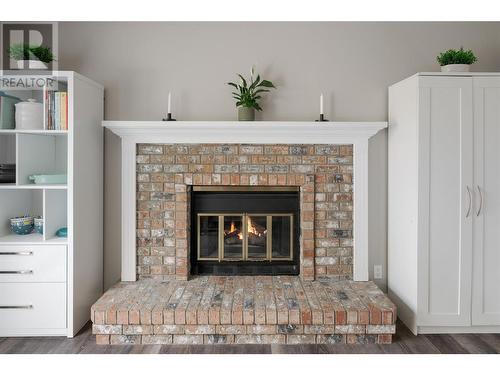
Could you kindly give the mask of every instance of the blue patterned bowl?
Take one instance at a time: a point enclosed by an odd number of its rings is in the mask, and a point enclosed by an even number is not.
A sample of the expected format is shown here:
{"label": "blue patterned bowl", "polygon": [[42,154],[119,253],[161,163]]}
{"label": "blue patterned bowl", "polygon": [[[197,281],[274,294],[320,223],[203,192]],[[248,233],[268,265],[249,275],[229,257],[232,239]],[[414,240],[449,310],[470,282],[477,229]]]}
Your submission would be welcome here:
{"label": "blue patterned bowl", "polygon": [[23,217],[10,218],[10,227],[12,231],[13,232],[19,235],[24,235],[32,233],[34,226],[34,221],[33,217],[27,216]]}

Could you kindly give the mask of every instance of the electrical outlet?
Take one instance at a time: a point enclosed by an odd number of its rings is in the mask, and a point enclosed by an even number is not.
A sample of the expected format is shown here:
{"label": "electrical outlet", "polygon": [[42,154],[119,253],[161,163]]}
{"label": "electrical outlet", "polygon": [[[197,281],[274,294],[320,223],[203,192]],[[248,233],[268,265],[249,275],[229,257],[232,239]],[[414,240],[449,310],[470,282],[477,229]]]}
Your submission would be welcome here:
{"label": "electrical outlet", "polygon": [[374,279],[381,279],[383,278],[383,274],[382,265],[374,265]]}

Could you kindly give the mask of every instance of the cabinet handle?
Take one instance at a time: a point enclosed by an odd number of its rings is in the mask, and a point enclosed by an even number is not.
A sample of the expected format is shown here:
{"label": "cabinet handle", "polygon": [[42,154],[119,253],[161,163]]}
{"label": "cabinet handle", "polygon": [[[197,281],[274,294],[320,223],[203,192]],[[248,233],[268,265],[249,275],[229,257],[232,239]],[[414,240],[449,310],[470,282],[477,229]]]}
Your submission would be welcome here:
{"label": "cabinet handle", "polygon": [[469,186],[466,186],[467,191],[469,200],[468,203],[468,208],[466,214],[466,218],[468,218],[470,214],[472,202],[472,198],[471,193]]}
{"label": "cabinet handle", "polygon": [[0,274],[33,274],[33,270],[18,270],[16,271],[0,271]]}
{"label": "cabinet handle", "polygon": [[483,202],[483,197],[482,192],[479,185],[477,185],[477,187],[480,197],[480,204],[477,214],[477,216],[479,216],[482,210]]}
{"label": "cabinet handle", "polygon": [[30,256],[34,254],[33,253],[32,251],[23,251],[19,252],[0,252],[0,255],[26,255]]}
{"label": "cabinet handle", "polygon": [[0,309],[33,309],[34,307],[34,306],[30,304],[31,305],[10,305],[12,306],[6,305],[0,305]]}

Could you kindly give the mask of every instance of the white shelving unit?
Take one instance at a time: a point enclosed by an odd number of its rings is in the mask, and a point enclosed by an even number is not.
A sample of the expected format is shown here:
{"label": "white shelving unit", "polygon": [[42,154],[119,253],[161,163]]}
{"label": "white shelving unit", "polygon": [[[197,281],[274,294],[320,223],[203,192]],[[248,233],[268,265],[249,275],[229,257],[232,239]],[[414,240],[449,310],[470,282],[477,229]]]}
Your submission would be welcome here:
{"label": "white shelving unit", "polygon": [[[40,130],[0,129],[0,164],[16,164],[16,183],[0,183],[0,272],[0,336],[14,336],[59,335],[71,337],[79,331],[90,318],[90,306],[102,295],[103,265],[102,235],[103,221],[103,134],[101,124],[103,117],[103,87],[96,83],[74,72],[60,71],[36,78],[58,80],[58,91],[65,91],[68,96],[68,130]],[[15,235],[10,231],[9,218],[25,214],[44,217],[44,234]],[[27,177],[34,174],[68,174],[67,184],[37,185],[31,183]],[[43,88],[29,89],[3,86],[0,90],[23,99],[33,98],[40,102],[44,99]],[[64,238],[56,237],[56,231],[63,227],[68,227],[68,236]],[[0,76],[8,76],[0,70]],[[22,76],[14,76],[19,79],[27,78]]]}

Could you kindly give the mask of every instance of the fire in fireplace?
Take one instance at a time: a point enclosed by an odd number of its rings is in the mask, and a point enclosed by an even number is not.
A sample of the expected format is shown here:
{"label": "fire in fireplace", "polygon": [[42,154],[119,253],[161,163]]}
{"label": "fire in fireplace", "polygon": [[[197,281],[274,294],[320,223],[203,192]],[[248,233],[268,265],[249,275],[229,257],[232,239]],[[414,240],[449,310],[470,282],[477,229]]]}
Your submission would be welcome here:
{"label": "fire in fireplace", "polygon": [[218,188],[197,186],[192,191],[192,225],[193,231],[191,257],[192,273],[199,274],[225,275],[232,274],[299,274],[298,262],[299,194],[297,188],[269,187],[264,188],[250,187],[222,187]]}
{"label": "fire in fireplace", "polygon": [[257,260],[277,260],[292,259],[293,249],[293,227],[294,213],[257,214],[239,213],[222,214],[218,213],[197,213],[197,245],[198,251],[197,256],[198,260]]}

